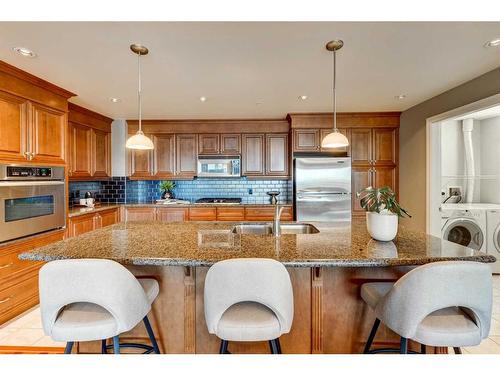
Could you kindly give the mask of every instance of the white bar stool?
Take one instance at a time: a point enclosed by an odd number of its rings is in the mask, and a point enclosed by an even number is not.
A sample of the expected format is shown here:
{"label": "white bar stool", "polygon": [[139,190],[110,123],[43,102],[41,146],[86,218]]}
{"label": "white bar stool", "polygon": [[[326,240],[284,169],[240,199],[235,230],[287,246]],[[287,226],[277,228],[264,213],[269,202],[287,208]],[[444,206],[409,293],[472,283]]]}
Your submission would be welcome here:
{"label": "white bar stool", "polygon": [[363,283],[361,290],[361,297],[375,311],[376,319],[364,349],[364,353],[376,353],[394,351],[394,349],[382,349],[370,350],[374,338],[381,322],[401,337],[400,354],[408,354],[408,338],[421,344],[421,353],[425,353],[426,345],[441,347],[453,347],[457,354],[461,353],[461,347],[479,345],[489,334],[492,310],[492,279],[489,265],[475,262],[457,261],[443,261],[420,266],[410,271],[394,283],[386,282]]}
{"label": "white bar stool", "polygon": [[[136,279],[133,274],[117,262],[101,259],[76,259],[72,260],[57,260],[48,263],[41,268],[39,275],[40,305],[44,333],[50,336],[53,340],[67,342],[65,354],[71,353],[74,342],[102,340],[102,353],[107,354],[106,339],[113,338],[114,354],[120,354],[120,348],[140,348],[145,350],[144,354],[160,353],[155,337],[147,316],[152,304],[159,292],[158,282],[152,278]],[[134,328],[142,319],[153,346],[119,342],[119,335]]]}
{"label": "white bar stool", "polygon": [[205,282],[204,297],[205,317],[208,331],[221,339],[220,354],[228,354],[228,341],[241,341],[245,342],[268,341],[272,354],[281,354],[280,336],[290,331],[293,319],[293,293],[290,278],[286,269],[280,262],[270,259],[232,259],[216,263],[208,271]]}

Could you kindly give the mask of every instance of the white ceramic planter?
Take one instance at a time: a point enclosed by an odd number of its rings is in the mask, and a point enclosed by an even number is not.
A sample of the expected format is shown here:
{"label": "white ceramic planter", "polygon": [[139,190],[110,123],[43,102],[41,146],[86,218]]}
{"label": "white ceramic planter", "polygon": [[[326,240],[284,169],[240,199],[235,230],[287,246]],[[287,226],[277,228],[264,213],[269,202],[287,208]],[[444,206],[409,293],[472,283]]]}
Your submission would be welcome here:
{"label": "white ceramic planter", "polygon": [[391,213],[385,213],[367,212],[366,215],[367,230],[372,238],[379,241],[392,241],[396,237],[398,229],[398,215]]}

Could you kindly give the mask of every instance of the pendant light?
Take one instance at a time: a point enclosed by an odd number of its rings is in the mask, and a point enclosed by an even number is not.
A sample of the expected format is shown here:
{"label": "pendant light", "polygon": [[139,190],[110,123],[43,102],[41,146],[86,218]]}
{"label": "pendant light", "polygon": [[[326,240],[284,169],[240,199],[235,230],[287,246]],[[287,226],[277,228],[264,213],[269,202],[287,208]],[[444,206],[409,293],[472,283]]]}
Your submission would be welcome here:
{"label": "pendant light", "polygon": [[126,142],[126,148],[132,149],[143,150],[147,150],[154,149],[154,145],[150,138],[146,137],[142,131],[142,111],[141,88],[141,55],[147,55],[149,51],[145,46],[138,44],[132,44],[130,47],[131,50],[138,55],[138,108],[139,128],[136,134],[130,137]]}
{"label": "pendant light", "polygon": [[333,40],[328,42],[326,46],[326,50],[333,52],[333,132],[326,135],[323,139],[321,143],[321,148],[339,148],[348,146],[349,142],[346,136],[339,132],[337,128],[336,100],[336,51],[342,48],[344,44],[342,40]]}

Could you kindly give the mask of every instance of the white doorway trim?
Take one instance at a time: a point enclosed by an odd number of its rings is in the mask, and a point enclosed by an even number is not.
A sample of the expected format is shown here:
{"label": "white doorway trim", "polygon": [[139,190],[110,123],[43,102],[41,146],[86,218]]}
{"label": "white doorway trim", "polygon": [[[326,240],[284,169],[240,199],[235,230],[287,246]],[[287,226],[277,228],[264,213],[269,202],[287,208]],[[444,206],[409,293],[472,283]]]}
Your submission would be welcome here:
{"label": "white doorway trim", "polygon": [[440,149],[440,126],[441,122],[466,115],[481,110],[500,105],[500,93],[487,98],[471,103],[431,117],[426,120],[426,232],[433,235],[440,236],[440,232],[441,220],[439,212],[440,200],[440,184],[430,183],[441,176]]}

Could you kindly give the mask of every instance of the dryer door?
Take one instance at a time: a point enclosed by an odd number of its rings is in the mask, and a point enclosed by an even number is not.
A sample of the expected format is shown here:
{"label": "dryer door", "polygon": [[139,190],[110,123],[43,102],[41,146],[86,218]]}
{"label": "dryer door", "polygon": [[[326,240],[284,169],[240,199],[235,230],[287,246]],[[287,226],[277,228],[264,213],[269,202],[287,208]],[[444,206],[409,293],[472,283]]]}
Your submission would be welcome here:
{"label": "dryer door", "polygon": [[498,252],[500,252],[500,223],[495,230],[493,237],[493,242],[495,247]]}
{"label": "dryer door", "polygon": [[483,244],[484,236],[481,229],[475,221],[469,219],[463,218],[458,218],[456,219],[451,219],[445,226],[443,235],[443,239],[477,250],[480,250]]}

